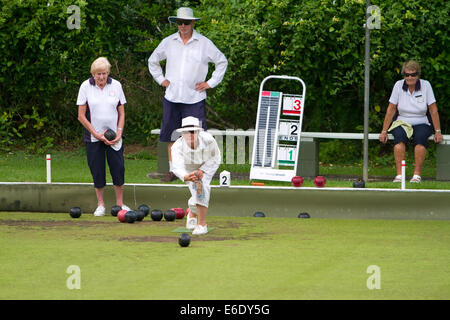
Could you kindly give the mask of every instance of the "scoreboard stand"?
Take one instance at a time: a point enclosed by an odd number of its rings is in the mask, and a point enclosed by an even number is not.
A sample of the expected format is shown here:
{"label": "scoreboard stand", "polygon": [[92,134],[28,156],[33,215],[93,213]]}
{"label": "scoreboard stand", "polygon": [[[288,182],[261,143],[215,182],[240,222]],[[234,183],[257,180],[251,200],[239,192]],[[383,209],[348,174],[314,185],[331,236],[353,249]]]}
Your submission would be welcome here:
{"label": "scoreboard stand", "polygon": [[[255,130],[255,138],[253,146],[252,160],[250,174],[250,179],[282,181],[291,181],[292,177],[297,175],[297,171],[301,138],[302,123],[304,111],[304,102],[306,90],[306,86],[302,79],[297,77],[272,75],[265,78],[260,85],[260,92],[258,102],[258,109]],[[277,91],[264,91],[264,83],[270,79],[280,79],[300,82],[302,86],[302,94],[290,94]]]}

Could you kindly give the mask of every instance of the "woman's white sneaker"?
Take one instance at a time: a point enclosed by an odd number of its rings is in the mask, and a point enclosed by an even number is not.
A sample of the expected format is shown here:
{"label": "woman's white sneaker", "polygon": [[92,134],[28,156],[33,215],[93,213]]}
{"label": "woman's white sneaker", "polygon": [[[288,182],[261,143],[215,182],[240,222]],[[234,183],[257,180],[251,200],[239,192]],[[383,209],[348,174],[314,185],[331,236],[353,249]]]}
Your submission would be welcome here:
{"label": "woman's white sneaker", "polygon": [[193,231],[192,234],[195,235],[202,235],[208,233],[207,225],[203,226],[199,225],[197,225]]}
{"label": "woman's white sneaker", "polygon": [[197,218],[192,216],[191,215],[191,208],[188,208],[186,211],[186,229],[194,229],[197,225]]}
{"label": "woman's white sneaker", "polygon": [[197,218],[192,218],[188,216],[187,219],[186,224],[186,228],[189,229],[194,229],[197,225]]}
{"label": "woman's white sneaker", "polygon": [[105,207],[103,206],[98,206],[95,211],[94,214],[94,216],[104,216],[105,214]]}

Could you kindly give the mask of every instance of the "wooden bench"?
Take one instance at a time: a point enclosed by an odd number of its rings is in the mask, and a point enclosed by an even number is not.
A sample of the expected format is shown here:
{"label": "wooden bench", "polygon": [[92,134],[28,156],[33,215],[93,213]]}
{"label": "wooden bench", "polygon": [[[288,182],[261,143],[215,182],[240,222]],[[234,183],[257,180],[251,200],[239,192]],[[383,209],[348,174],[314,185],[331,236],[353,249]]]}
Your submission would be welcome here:
{"label": "wooden bench", "polygon": [[[253,148],[253,142],[255,133],[254,129],[246,130],[224,130],[210,129],[207,131],[214,136],[222,153],[225,157],[224,164],[236,164],[251,163],[251,159]],[[299,152],[298,175],[305,177],[314,177],[319,175],[319,139],[337,139],[360,140],[364,139],[364,133],[342,133],[320,132],[301,132],[301,151]],[[441,143],[436,145],[436,180],[450,180],[450,135],[443,135],[444,139]],[[164,173],[168,172],[168,164],[167,143],[158,142],[158,173]],[[380,133],[372,133],[368,135],[368,140],[378,140]],[[161,129],[153,129],[150,134],[159,135]],[[391,141],[394,137],[388,133],[388,137]],[[431,135],[429,140],[433,140],[435,136]],[[237,147],[236,158],[235,160],[235,151]],[[225,141],[225,153],[224,150],[224,139]]]}

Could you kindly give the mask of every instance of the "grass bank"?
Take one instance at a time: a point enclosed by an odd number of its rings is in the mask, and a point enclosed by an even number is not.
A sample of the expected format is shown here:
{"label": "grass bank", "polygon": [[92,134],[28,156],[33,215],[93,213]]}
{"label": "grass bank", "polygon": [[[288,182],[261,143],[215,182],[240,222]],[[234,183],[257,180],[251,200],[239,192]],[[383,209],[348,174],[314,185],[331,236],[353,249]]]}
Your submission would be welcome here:
{"label": "grass bank", "polygon": [[[1,154],[0,160],[0,182],[46,182],[46,160],[45,155],[30,154],[22,151]],[[92,179],[87,162],[84,147],[73,151],[55,151],[51,153],[52,160],[51,165],[53,182],[78,182],[91,183]],[[125,153],[126,175],[125,179],[126,183],[160,183],[159,179],[147,179],[147,173],[157,171],[157,157],[149,151],[135,149]],[[360,163],[352,164],[320,164],[319,174],[327,177],[327,187],[351,187],[354,179],[362,176],[363,169]],[[369,171],[369,181],[365,187],[380,188],[395,188],[400,186],[391,182],[395,169],[391,167],[384,167],[370,166]],[[423,180],[421,184],[415,184],[407,183],[407,188],[416,189],[450,189],[450,182],[435,181],[435,167],[428,166],[424,168],[422,176]],[[225,170],[232,172],[232,183],[240,185],[250,185],[250,180],[241,178],[250,172],[250,164],[238,165],[222,164],[219,168],[218,172]],[[290,186],[290,183],[283,182],[263,181],[267,185]],[[312,179],[305,179],[303,186],[314,187]],[[407,169],[407,177],[412,176],[413,169],[410,165]],[[111,183],[111,176],[107,173],[107,183]],[[242,179],[233,179],[234,174]],[[212,184],[219,184],[218,180],[214,180]],[[173,181],[174,184],[183,183],[180,181]]]}

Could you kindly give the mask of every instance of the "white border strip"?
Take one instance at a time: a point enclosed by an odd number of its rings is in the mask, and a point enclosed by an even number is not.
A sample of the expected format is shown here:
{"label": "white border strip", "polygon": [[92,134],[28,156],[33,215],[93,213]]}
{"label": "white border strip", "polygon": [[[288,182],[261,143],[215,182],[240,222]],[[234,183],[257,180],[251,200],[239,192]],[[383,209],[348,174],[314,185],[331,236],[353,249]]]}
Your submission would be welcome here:
{"label": "white border strip", "polygon": [[[300,191],[304,190],[327,191],[346,191],[350,192],[355,191],[361,191],[366,192],[370,191],[383,192],[413,192],[436,193],[450,193],[450,190],[440,189],[405,189],[405,190],[389,188],[335,188],[325,187],[321,188],[315,187],[296,187],[274,186],[241,186],[237,185],[224,187],[219,185],[211,185],[212,188],[233,189],[252,189],[275,190],[296,190]],[[53,182],[49,184],[45,182],[0,182],[0,185],[43,185],[47,186],[52,185],[63,185],[86,186],[93,186],[93,183],[77,183],[57,182]],[[159,187],[164,187],[187,188],[187,184],[125,184],[125,186]],[[112,183],[107,183],[107,186],[112,186]]]}

